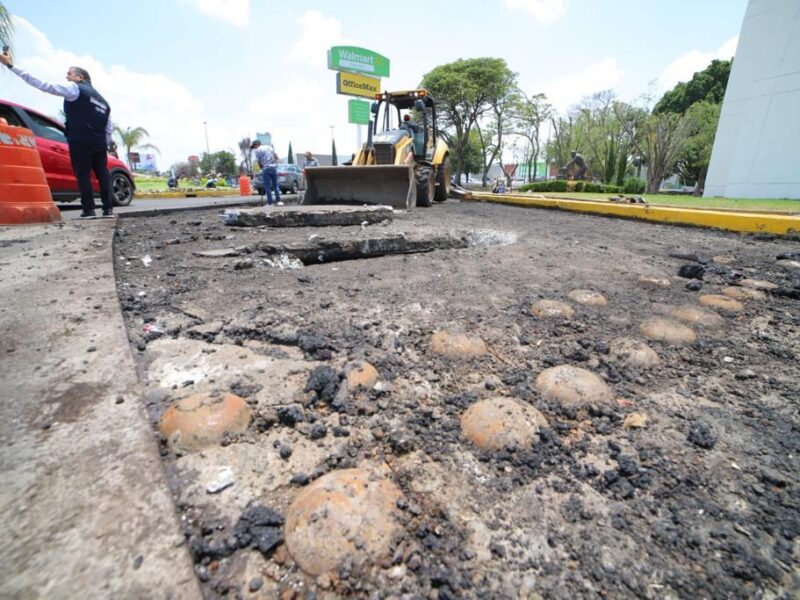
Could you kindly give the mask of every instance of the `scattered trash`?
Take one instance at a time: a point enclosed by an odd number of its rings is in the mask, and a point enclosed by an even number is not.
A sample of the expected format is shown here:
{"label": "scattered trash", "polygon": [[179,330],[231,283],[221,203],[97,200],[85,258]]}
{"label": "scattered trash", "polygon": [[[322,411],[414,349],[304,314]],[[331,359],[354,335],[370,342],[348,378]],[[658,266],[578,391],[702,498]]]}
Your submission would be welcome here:
{"label": "scattered trash", "polygon": [[276,267],[282,270],[287,269],[299,269],[304,267],[303,263],[298,259],[290,256],[284,253],[279,255],[276,257],[263,259],[265,264],[271,267]]}
{"label": "scattered trash", "polygon": [[642,428],[646,426],[647,420],[647,416],[643,413],[631,413],[627,415],[623,422],[623,428]]}
{"label": "scattered trash", "polygon": [[152,334],[163,334],[164,330],[160,328],[154,323],[146,323],[143,328],[144,333]]}
{"label": "scattered trash", "polygon": [[232,469],[229,467],[225,467],[219,472],[214,480],[206,488],[207,493],[211,494],[215,494],[220,492],[228,487],[232,486],[235,482],[235,478]]}
{"label": "scattered trash", "polygon": [[645,204],[648,204],[647,200],[641,196],[638,195],[634,196],[628,196],[618,195],[613,197],[608,197],[609,201],[619,203]]}
{"label": "scattered trash", "polygon": [[145,267],[147,267],[151,264],[152,260],[152,259],[149,254],[147,254],[141,258],[141,260]]}

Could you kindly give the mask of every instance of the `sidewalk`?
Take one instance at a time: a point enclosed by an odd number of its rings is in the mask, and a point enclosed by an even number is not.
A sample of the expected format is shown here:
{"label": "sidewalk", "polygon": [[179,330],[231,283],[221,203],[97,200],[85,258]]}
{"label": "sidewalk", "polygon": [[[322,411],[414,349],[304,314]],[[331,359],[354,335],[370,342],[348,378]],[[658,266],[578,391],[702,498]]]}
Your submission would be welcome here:
{"label": "sidewalk", "polygon": [[24,227],[0,227],[0,475],[0,567],[0,598],[201,598],[201,594],[183,540],[153,432],[144,410],[135,364],[131,355],[116,293],[111,249],[115,220],[102,220]]}

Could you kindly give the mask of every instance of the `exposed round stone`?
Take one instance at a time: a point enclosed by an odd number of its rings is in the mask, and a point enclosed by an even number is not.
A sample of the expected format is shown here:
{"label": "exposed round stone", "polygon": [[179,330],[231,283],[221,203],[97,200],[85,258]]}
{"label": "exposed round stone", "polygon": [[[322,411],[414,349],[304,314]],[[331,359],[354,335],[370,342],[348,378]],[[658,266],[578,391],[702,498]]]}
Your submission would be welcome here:
{"label": "exposed round stone", "polygon": [[664,277],[647,275],[639,276],[638,282],[640,286],[653,289],[654,288],[665,288],[670,286],[671,282],[668,278]]}
{"label": "exposed round stone", "polygon": [[544,399],[558,401],[564,406],[570,408],[580,408],[592,405],[609,404],[613,399],[613,393],[603,380],[590,371],[569,365],[561,365],[546,369],[536,378],[536,386]]}
{"label": "exposed round stone", "polygon": [[575,315],[575,310],[568,304],[555,300],[542,299],[534,303],[531,309],[533,314],[538,317],[545,319],[570,318]]}
{"label": "exposed round stone", "polygon": [[606,306],[608,303],[606,297],[598,292],[590,290],[577,289],[569,292],[568,297],[581,304],[596,306]]}
{"label": "exposed round stone", "polygon": [[745,287],[727,287],[721,291],[724,295],[737,300],[765,300],[766,296],[763,292],[757,289]]}
{"label": "exposed round stone", "polygon": [[744,278],[739,281],[739,284],[745,287],[757,289],[766,290],[776,289],[779,287],[778,285],[768,281]]}
{"label": "exposed round stone", "polygon": [[800,261],[788,259],[777,260],[776,264],[781,267],[787,270],[792,271],[796,271],[800,270]]}
{"label": "exposed round stone", "polygon": [[656,317],[644,320],[639,327],[642,334],[649,338],[659,340],[673,345],[677,345],[694,342],[696,339],[696,334],[692,329],[674,320]]}
{"label": "exposed round stone", "polygon": [[363,469],[347,469],[331,472],[318,479],[299,493],[288,509],[284,531],[287,548],[292,557],[305,572],[315,576],[337,571],[345,559],[352,560],[354,566],[362,566],[388,559],[392,537],[399,526],[394,516],[397,501],[403,494],[392,481]]}
{"label": "exposed round stone", "polygon": [[679,320],[697,325],[709,327],[718,326],[724,322],[723,318],[716,313],[696,306],[688,305],[682,305],[671,310],[670,315],[674,318]]}
{"label": "exposed round stone", "polygon": [[657,353],[645,343],[639,340],[631,338],[617,338],[610,343],[609,349],[612,357],[629,366],[641,368],[649,368],[657,365],[661,362]]}
{"label": "exposed round stone", "polygon": [[732,257],[723,255],[713,256],[713,262],[717,264],[724,265],[732,264],[736,259]]}
{"label": "exposed round stone", "polygon": [[434,353],[446,356],[452,358],[470,358],[480,356],[487,352],[487,347],[484,341],[480,337],[461,334],[454,334],[447,331],[437,331],[432,336],[429,345],[429,350]]}
{"label": "exposed round stone", "polygon": [[159,430],[173,449],[183,452],[192,452],[221,442],[224,436],[243,432],[249,424],[251,416],[250,410],[243,398],[232,394],[213,395],[204,393],[187,397],[169,407],[162,416],[159,422]]}
{"label": "exposed round stone", "polygon": [[357,361],[347,366],[345,370],[347,379],[348,389],[354,389],[360,387],[370,389],[376,384],[379,378],[379,374],[375,367],[368,362],[364,361]]}
{"label": "exposed round stone", "polygon": [[711,307],[722,311],[723,312],[733,314],[741,312],[745,307],[738,301],[725,295],[715,295],[702,295],[697,299],[702,305]]}
{"label": "exposed round stone", "polygon": [[511,446],[528,447],[537,440],[539,429],[547,424],[546,418],[537,410],[531,406],[511,398],[498,397],[477,402],[471,405],[461,416],[461,427],[465,436],[478,447],[484,449],[499,449]]}

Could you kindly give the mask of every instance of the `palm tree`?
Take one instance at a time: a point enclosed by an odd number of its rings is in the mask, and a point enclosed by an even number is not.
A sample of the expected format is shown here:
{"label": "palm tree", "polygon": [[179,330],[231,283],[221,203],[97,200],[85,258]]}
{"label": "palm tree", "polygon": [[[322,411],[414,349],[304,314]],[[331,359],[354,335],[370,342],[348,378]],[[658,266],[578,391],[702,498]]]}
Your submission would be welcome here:
{"label": "palm tree", "polygon": [[0,3],[0,46],[6,46],[11,44],[13,33],[13,25],[10,14],[1,1]]}
{"label": "palm tree", "polygon": [[125,154],[127,158],[130,169],[135,171],[135,164],[132,164],[131,157],[131,148],[136,147],[144,149],[153,149],[160,154],[160,150],[152,144],[140,144],[141,140],[149,135],[148,131],[142,127],[128,128],[124,130],[118,126],[114,126],[114,132],[116,133],[125,149]]}

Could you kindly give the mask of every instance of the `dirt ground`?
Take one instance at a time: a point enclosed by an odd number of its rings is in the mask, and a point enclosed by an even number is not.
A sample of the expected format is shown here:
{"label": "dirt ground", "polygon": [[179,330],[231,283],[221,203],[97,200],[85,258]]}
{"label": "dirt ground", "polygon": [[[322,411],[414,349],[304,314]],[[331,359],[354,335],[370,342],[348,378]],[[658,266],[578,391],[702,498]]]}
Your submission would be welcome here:
{"label": "dirt ground", "polygon": [[[177,453],[162,438],[162,452],[197,572],[208,597],[280,598],[517,598],[796,598],[800,592],[800,366],[800,272],[777,256],[800,251],[797,241],[503,206],[452,202],[396,215],[393,221],[349,227],[231,228],[213,211],[124,219],[119,223],[114,253],[119,295],[147,391],[146,401],[154,426],[169,404],[197,392],[232,392],[246,399],[254,415],[246,431],[200,452]],[[400,525],[383,560],[354,564],[346,560],[335,573],[305,574],[282,543],[264,550],[240,542],[250,509],[263,505],[283,517],[297,494],[326,472],[363,466],[384,474],[402,490],[393,519]],[[482,451],[464,437],[459,418],[476,400],[512,397],[541,411],[548,421],[533,444]],[[778,284],[761,299],[743,299],[744,310],[695,329],[696,341],[676,346],[642,336],[640,323],[741,283],[746,278]],[[365,249],[359,240],[394,237],[438,238],[440,250],[302,265],[280,249],[339,241]],[[545,398],[535,383],[542,370],[567,363],[598,374],[613,390],[613,401],[576,407]],[[481,337],[489,351],[474,357],[446,357],[430,352],[431,335],[439,330]],[[375,388],[333,395],[325,383],[341,381],[347,363],[368,360],[380,374]],[[653,368],[632,366],[610,349],[621,336],[646,341],[661,361]],[[530,308],[539,299],[561,300],[577,311],[571,318],[537,318]],[[602,293],[608,306],[582,305],[567,295],[578,288]],[[207,488],[228,468],[236,482],[212,494]],[[668,287],[643,286],[642,275],[668,278]]]}

